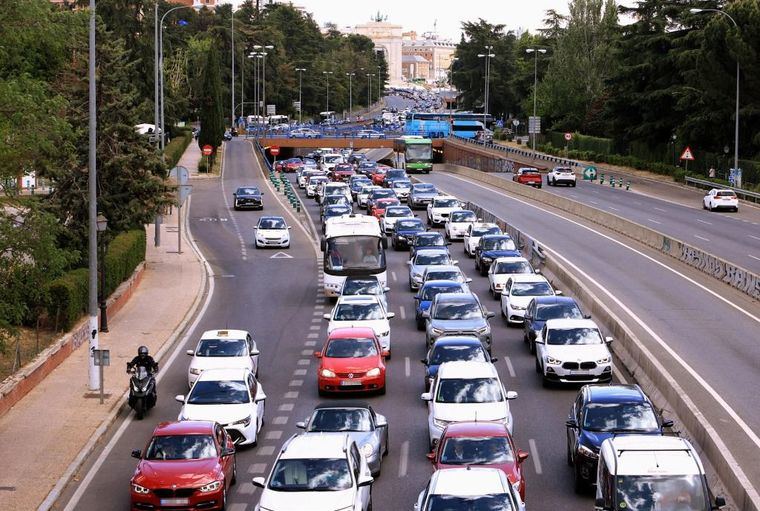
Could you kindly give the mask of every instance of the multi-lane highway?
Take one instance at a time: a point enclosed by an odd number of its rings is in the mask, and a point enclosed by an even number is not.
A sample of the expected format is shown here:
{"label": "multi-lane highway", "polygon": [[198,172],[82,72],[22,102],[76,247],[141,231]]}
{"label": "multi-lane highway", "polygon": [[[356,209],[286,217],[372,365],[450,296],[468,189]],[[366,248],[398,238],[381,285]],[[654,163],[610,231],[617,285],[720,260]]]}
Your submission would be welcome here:
{"label": "multi-lane highway", "polygon": [[[252,510],[259,497],[249,478],[266,473],[283,441],[296,431],[295,422],[304,419],[318,401],[313,350],[324,340],[326,323],[320,318],[332,305],[322,295],[318,255],[304,230],[294,226],[290,250],[254,250],[252,228],[262,212],[233,212],[229,200],[236,186],[255,183],[268,191],[253,161],[249,142],[237,139],[227,144],[224,179],[196,183],[189,215],[193,236],[214,270],[213,291],[195,329],[177,347],[177,356],[165,361],[159,386],[159,403],[144,421],[118,421],[106,437],[106,444],[93,455],[57,507],[81,510],[108,509],[128,509],[130,477],[136,461],[128,455],[133,448],[143,448],[156,422],[176,419],[180,406],[172,397],[187,392],[186,375],[189,359],[183,351],[194,346],[202,330],[221,328],[240,328],[252,331],[261,351],[261,383],[267,396],[265,424],[258,446],[237,452],[239,482],[229,496],[231,511]],[[564,256],[601,285],[628,308],[645,325],[634,325],[638,332],[651,331],[683,356],[684,360],[712,385],[755,431],[760,430],[760,399],[755,392],[760,355],[756,340],[759,323],[757,305],[728,293],[726,298],[697,275],[692,282],[646,255],[569,219],[453,176],[435,173],[423,178],[489,209]],[[390,428],[390,451],[373,491],[375,510],[409,509],[433,470],[425,457],[427,449],[426,408],[420,398],[423,371],[419,360],[424,354],[424,336],[414,328],[412,296],[406,285],[406,253],[388,251],[390,309],[397,313],[391,328],[394,356],[389,363],[387,395],[368,398],[376,409],[388,417]],[[528,508],[586,510],[593,505],[591,497],[574,495],[571,470],[565,464],[564,423],[575,389],[543,389],[518,330],[506,328],[498,316],[492,321],[498,370],[507,388],[520,394],[512,406],[517,446],[530,452],[526,467]],[[473,279],[472,288],[490,309],[498,312],[498,303],[488,296],[486,279],[476,275],[471,262],[456,244],[450,248]],[[758,452],[728,420],[722,428],[734,445],[746,446],[745,458],[738,458],[751,469]],[[270,194],[266,194],[264,214],[287,214]],[[315,219],[317,206],[307,199],[308,213]],[[692,377],[682,372],[685,383]]]}

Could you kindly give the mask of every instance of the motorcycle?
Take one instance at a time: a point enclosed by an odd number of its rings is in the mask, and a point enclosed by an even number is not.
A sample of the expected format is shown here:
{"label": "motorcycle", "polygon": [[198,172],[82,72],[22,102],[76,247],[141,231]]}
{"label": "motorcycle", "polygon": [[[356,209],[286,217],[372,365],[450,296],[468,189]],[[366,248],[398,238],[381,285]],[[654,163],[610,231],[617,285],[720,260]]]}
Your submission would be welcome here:
{"label": "motorcycle", "polygon": [[157,397],[156,390],[156,382],[154,374],[144,367],[140,366],[132,368],[130,371],[132,375],[130,381],[130,389],[128,401],[129,406],[134,410],[138,420],[142,420],[146,412],[150,409],[155,406]]}

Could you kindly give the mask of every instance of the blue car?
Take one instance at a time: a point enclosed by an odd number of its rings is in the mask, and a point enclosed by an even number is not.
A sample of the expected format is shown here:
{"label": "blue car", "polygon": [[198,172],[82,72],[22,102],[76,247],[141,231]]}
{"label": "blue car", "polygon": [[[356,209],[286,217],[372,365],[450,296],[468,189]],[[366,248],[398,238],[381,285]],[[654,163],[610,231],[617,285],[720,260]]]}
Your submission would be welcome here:
{"label": "blue car", "polygon": [[478,338],[469,336],[448,336],[440,338],[434,342],[427,353],[427,357],[420,361],[425,365],[425,375],[424,382],[425,392],[429,391],[432,382],[436,375],[441,364],[446,362],[463,361],[488,362],[495,363],[498,359],[490,356]]}
{"label": "blue car", "polygon": [[445,241],[445,239],[442,233],[434,231],[427,232],[422,232],[416,235],[413,240],[409,245],[410,249],[410,258],[413,258],[419,248],[420,249],[438,247],[445,247],[451,244]]}
{"label": "blue car", "polygon": [[429,310],[434,297],[440,293],[468,293],[469,291],[466,285],[459,282],[443,280],[431,280],[424,283],[415,296],[415,316],[417,329],[421,331],[425,329],[425,320],[423,313]]}
{"label": "blue car", "polygon": [[475,267],[483,277],[488,273],[491,264],[496,258],[503,257],[520,257],[521,255],[511,237],[505,234],[499,235],[485,235],[480,238],[478,245],[475,250]]}
{"label": "blue car", "polygon": [[599,451],[603,441],[617,434],[636,434],[663,435],[664,429],[673,427],[673,421],[664,419],[657,414],[654,406],[638,385],[586,385],[581,388],[574,402],[566,422],[567,440],[567,462],[574,467],[576,492],[581,493],[587,490],[596,480]]}
{"label": "blue car", "polygon": [[584,315],[577,302],[573,298],[565,296],[540,296],[532,299],[527,306],[523,324],[524,334],[524,342],[528,344],[531,353],[535,354],[535,338],[549,319],[590,319],[590,315]]}
{"label": "blue car", "polygon": [[401,250],[409,247],[410,243],[415,238],[418,233],[425,232],[426,228],[422,220],[415,218],[405,218],[396,221],[391,242],[392,246],[394,250]]}

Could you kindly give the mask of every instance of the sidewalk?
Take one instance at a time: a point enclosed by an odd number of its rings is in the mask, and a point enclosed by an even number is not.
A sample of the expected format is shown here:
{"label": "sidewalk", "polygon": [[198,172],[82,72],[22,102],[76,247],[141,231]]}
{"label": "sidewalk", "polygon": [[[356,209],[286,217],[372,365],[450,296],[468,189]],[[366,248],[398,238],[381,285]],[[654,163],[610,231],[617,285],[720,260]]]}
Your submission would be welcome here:
{"label": "sidewalk", "polygon": [[[85,343],[0,419],[0,439],[4,452],[2,467],[0,471],[0,501],[3,510],[28,510],[37,508],[91,438],[96,430],[121,403],[120,398],[128,387],[128,376],[125,372],[125,363],[136,354],[138,346],[146,345],[154,355],[168,340],[173,339],[186,324],[204,288],[205,277],[202,264],[184,239],[182,254],[177,254],[177,209],[173,208],[173,214],[164,216],[160,248],[153,247],[154,229],[152,225],[147,228],[146,268],[141,283],[129,301],[109,322],[110,333],[100,333],[100,347],[111,350],[111,366],[104,371],[106,402],[100,406],[97,392],[90,392],[87,387],[87,349]],[[197,158],[195,164],[186,166],[197,173]]]}
{"label": "sidewalk", "polygon": [[198,177],[199,174],[198,169],[198,164],[202,155],[201,150],[196,139],[192,139],[176,166],[183,166],[187,168],[190,174],[191,178]]}

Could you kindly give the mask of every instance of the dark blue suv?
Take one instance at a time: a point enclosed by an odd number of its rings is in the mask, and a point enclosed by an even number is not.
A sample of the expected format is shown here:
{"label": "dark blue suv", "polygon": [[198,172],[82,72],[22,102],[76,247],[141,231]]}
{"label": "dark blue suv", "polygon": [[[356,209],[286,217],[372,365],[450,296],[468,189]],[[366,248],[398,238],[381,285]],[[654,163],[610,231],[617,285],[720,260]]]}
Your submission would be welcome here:
{"label": "dark blue suv", "polygon": [[455,281],[431,280],[424,283],[415,296],[415,316],[417,328],[419,331],[425,330],[425,319],[422,314],[429,310],[434,297],[438,294],[443,293],[463,293],[468,292],[466,285]]}
{"label": "dark blue suv", "polygon": [[408,248],[411,243],[419,232],[425,232],[426,228],[421,220],[417,218],[404,218],[396,221],[394,228],[393,235],[391,240],[394,250],[399,250]]}
{"label": "dark blue suv", "polygon": [[437,374],[440,365],[446,362],[463,361],[488,362],[495,363],[498,359],[490,356],[480,341],[477,337],[463,336],[444,336],[435,341],[429,350],[426,357],[420,361],[425,365],[425,392],[429,391],[431,383]]}
{"label": "dark blue suv", "polygon": [[530,352],[535,353],[535,342],[536,337],[548,319],[577,319],[590,318],[590,316],[583,314],[578,304],[573,298],[564,296],[542,296],[533,298],[526,308],[523,325],[524,330],[524,334],[523,338],[524,342],[529,344]]}
{"label": "dark blue suv", "polygon": [[641,434],[662,435],[664,428],[671,428],[674,423],[670,420],[663,420],[656,412],[654,406],[638,385],[612,384],[614,385],[585,385],[579,390],[566,422],[567,440],[567,463],[575,469],[575,490],[579,493],[586,491],[595,481],[600,447],[604,440],[618,434]]}
{"label": "dark blue suv", "polygon": [[491,264],[496,258],[513,256],[520,257],[521,255],[511,237],[507,235],[502,234],[500,235],[485,235],[480,238],[478,245],[475,249],[475,268],[484,276],[488,273]]}

